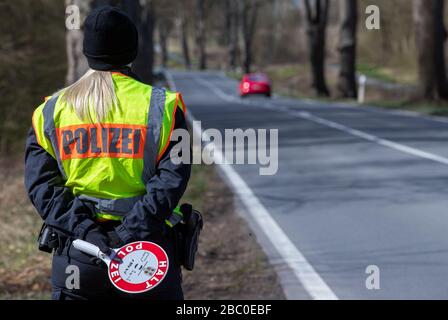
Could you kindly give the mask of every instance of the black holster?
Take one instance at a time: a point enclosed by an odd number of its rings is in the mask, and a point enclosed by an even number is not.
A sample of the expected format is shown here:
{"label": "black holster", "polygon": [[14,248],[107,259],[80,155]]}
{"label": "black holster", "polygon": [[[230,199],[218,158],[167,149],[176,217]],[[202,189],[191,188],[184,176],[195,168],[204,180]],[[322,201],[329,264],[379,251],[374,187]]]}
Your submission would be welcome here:
{"label": "black holster", "polygon": [[174,227],[176,239],[177,256],[180,264],[190,271],[194,268],[195,257],[198,249],[199,236],[203,226],[203,221],[202,216],[199,211],[193,209],[190,204],[181,204],[180,210],[183,216],[183,221]]}
{"label": "black holster", "polygon": [[54,228],[44,223],[40,231],[38,238],[38,250],[52,254],[54,250],[57,254],[61,254],[65,244],[68,237]]}
{"label": "black holster", "polygon": [[59,246],[59,239],[58,234],[54,231],[52,227],[49,226],[44,223],[40,231],[38,238],[38,249],[43,252],[52,253],[54,249],[58,248]]}

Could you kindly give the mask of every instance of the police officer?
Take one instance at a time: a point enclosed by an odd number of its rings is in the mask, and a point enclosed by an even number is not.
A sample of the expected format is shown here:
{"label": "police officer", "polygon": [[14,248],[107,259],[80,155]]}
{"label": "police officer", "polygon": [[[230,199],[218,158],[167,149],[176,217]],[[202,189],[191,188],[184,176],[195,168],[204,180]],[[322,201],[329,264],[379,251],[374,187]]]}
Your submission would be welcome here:
{"label": "police officer", "polygon": [[[128,67],[135,60],[138,49],[138,34],[135,25],[121,10],[108,6],[95,9],[86,19],[84,31],[84,50],[90,69],[82,78],[72,85],[54,94],[35,110],[32,119],[33,126],[27,139],[25,183],[30,199],[45,223],[57,234],[58,244],[53,256],[52,273],[53,299],[104,299],[127,298],[160,299],[183,299],[180,266],[176,259],[172,228],[180,219],[175,209],[187,186],[191,169],[189,164],[175,164],[171,161],[170,152],[175,142],[169,142],[173,130],[179,128],[186,129],[185,108],[181,95],[141,83]],[[83,239],[96,245],[103,251],[137,240],[153,241],[164,248],[170,260],[168,275],[161,284],[147,293],[134,295],[120,292],[109,283],[106,267],[97,260],[75,249],[72,245],[73,239]],[[69,266],[77,266],[80,272],[80,286],[67,285]]]}

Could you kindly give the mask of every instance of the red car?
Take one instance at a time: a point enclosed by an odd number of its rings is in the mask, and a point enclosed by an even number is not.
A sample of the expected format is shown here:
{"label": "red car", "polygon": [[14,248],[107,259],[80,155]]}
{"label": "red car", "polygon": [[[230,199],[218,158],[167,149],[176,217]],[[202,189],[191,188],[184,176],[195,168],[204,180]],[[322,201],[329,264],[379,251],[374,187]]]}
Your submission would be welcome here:
{"label": "red car", "polygon": [[262,94],[268,97],[272,96],[271,95],[271,86],[270,82],[268,78],[265,74],[261,73],[251,73],[244,75],[240,83],[239,88],[241,97],[245,97],[246,95],[255,94]]}

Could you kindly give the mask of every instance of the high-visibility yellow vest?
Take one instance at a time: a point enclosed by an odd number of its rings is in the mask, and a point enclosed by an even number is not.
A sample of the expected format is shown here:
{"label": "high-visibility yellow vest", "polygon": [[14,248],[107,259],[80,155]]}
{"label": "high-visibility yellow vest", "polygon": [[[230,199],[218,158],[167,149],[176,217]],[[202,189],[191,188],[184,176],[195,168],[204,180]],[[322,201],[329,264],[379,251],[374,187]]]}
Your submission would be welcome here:
{"label": "high-visibility yellow vest", "polygon": [[155,174],[158,162],[168,146],[175,122],[176,111],[185,112],[185,107],[180,94],[146,85],[132,78],[119,73],[112,73],[118,103],[114,111],[109,113],[101,123],[88,123],[78,118],[73,108],[66,105],[59,96],[52,96],[35,110],[32,121],[39,145],[55,158],[65,181],[65,186],[71,189],[74,195],[94,203],[97,210],[97,216],[103,219],[120,220],[146,192],[145,183]]}

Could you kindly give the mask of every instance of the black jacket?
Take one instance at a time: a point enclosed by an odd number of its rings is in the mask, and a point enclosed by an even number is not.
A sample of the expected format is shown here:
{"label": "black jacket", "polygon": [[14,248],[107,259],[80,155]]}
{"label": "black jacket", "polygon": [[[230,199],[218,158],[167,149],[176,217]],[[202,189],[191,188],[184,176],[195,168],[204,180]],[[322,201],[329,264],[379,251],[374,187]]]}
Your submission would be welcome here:
{"label": "black jacket", "polygon": [[[94,218],[94,209],[91,203],[84,202],[74,195],[69,188],[64,186],[64,181],[58,167],[57,161],[38,144],[34,130],[31,128],[26,142],[25,163],[25,185],[31,201],[46,224],[55,228],[76,238],[83,238],[87,230],[96,225]],[[145,182],[147,191],[142,200],[138,202],[126,216],[116,230],[120,238],[125,242],[145,239],[155,230],[159,230],[168,216],[177,205],[185,191],[190,176],[191,164],[173,164],[170,158],[170,151],[177,142],[170,142],[170,144],[159,162],[157,174]],[[186,120],[183,112],[176,112],[175,129],[187,129]]]}

